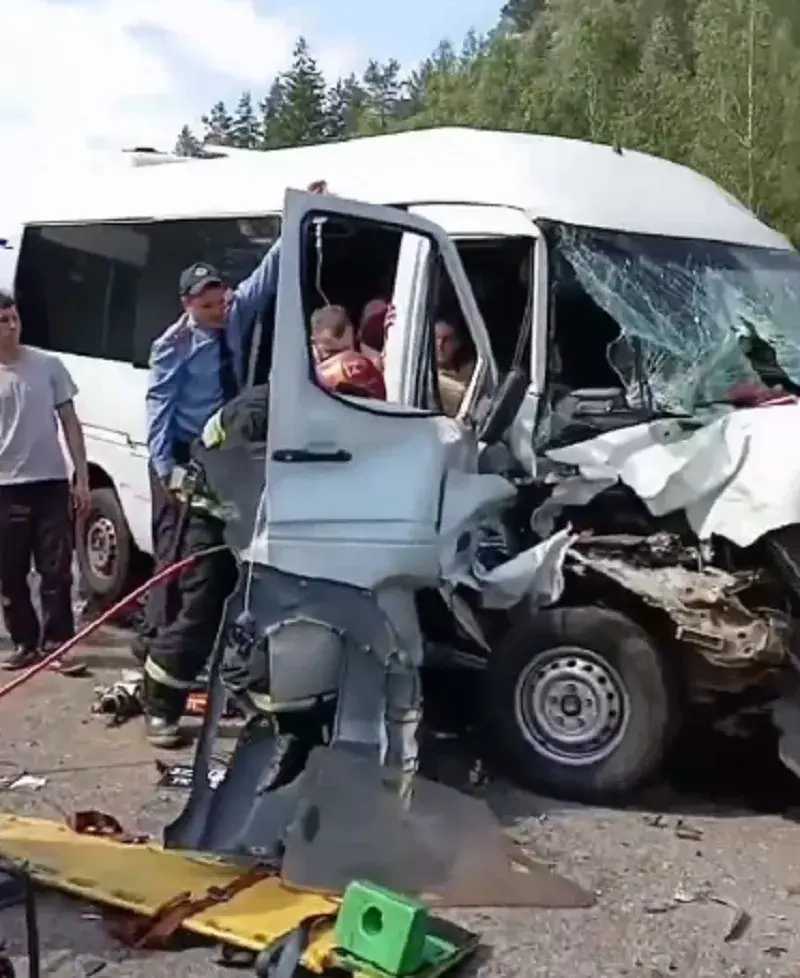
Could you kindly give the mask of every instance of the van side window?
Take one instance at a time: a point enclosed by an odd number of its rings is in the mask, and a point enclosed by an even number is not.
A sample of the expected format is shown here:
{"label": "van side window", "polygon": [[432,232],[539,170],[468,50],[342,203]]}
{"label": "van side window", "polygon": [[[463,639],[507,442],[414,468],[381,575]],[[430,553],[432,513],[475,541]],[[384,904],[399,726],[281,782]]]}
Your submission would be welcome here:
{"label": "van side window", "polygon": [[65,225],[30,227],[24,233],[15,283],[26,343],[63,353],[102,357],[115,360],[129,360],[133,353],[134,305],[137,285],[147,254],[148,238],[127,225]]}
{"label": "van side window", "polygon": [[217,268],[228,284],[235,287],[255,269],[263,256],[280,234],[280,216],[255,216],[247,218],[232,218],[162,221],[149,225],[150,250],[140,282],[136,307],[134,364],[146,365],[152,341],[180,315],[178,282],[181,271],[197,261],[205,261]]}
{"label": "van side window", "polygon": [[280,232],[279,217],[259,217],[30,227],[25,230],[17,273],[16,286],[26,342],[58,352],[146,365],[152,340],[181,314],[177,283],[182,270],[198,260],[214,264],[233,287],[252,272]]}

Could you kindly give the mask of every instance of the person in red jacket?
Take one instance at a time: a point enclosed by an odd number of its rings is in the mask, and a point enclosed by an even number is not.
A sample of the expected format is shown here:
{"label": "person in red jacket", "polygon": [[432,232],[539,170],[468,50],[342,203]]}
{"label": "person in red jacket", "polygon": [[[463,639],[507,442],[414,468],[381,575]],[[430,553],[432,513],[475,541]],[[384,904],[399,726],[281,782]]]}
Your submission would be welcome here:
{"label": "person in red jacket", "polygon": [[319,382],[327,389],[338,393],[382,399],[387,398],[380,355],[373,350],[359,343],[355,328],[349,315],[342,306],[329,305],[317,309],[311,316],[311,337]]}

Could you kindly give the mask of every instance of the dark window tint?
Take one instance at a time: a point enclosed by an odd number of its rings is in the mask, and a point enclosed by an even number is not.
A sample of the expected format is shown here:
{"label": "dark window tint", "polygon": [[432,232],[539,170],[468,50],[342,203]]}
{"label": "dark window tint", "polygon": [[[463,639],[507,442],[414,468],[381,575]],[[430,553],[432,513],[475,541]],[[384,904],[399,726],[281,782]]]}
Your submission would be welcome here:
{"label": "dark window tint", "polygon": [[197,261],[205,261],[217,267],[228,284],[235,286],[253,272],[268,249],[278,237],[280,226],[279,217],[199,220],[161,222],[150,227],[150,254],[139,285],[139,297],[136,310],[134,362],[141,363],[147,362],[151,342],[180,315],[178,282],[181,271]]}
{"label": "dark window tint", "polygon": [[31,344],[60,352],[125,360],[133,357],[133,330],[137,284],[147,259],[148,237],[134,226],[120,225],[31,227],[25,231],[17,274],[16,286],[25,339]]}
{"label": "dark window tint", "polygon": [[234,286],[249,275],[279,234],[278,217],[242,219],[189,220],[142,223],[48,226],[27,228],[23,241],[16,285],[26,342],[55,351],[146,364],[152,340],[180,315],[180,305],[177,290],[180,271],[198,260],[216,265],[228,283]]}

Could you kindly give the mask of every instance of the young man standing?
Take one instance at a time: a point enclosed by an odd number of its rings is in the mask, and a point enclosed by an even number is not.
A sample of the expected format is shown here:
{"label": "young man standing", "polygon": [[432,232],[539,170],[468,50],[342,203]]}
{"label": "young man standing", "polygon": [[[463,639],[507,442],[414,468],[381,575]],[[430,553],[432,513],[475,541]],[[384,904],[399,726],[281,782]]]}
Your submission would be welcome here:
{"label": "young man standing", "polygon": [[[5,623],[15,649],[2,668],[14,670],[30,666],[74,635],[72,595],[73,512],[87,512],[89,503],[88,475],[84,439],[73,401],[78,389],[61,361],[56,356],[21,343],[21,324],[13,296],[0,289],[0,592]],[[41,623],[31,601],[28,578],[32,563],[40,578]],[[59,437],[59,423],[74,467],[74,477],[71,485]],[[73,674],[83,669],[75,662],[61,666],[61,671]]]}

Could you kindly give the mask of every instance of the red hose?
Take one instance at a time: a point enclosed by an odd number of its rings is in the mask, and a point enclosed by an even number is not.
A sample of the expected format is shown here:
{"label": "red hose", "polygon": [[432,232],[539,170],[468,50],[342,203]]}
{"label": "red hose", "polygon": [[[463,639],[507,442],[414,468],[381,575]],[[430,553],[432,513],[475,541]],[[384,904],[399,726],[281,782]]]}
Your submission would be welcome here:
{"label": "red hose", "polygon": [[155,586],[181,574],[198,560],[227,549],[225,545],[216,545],[188,556],[165,567],[86,626],[52,652],[0,688],[0,700],[64,657],[70,650],[118,614],[137,601]]}

